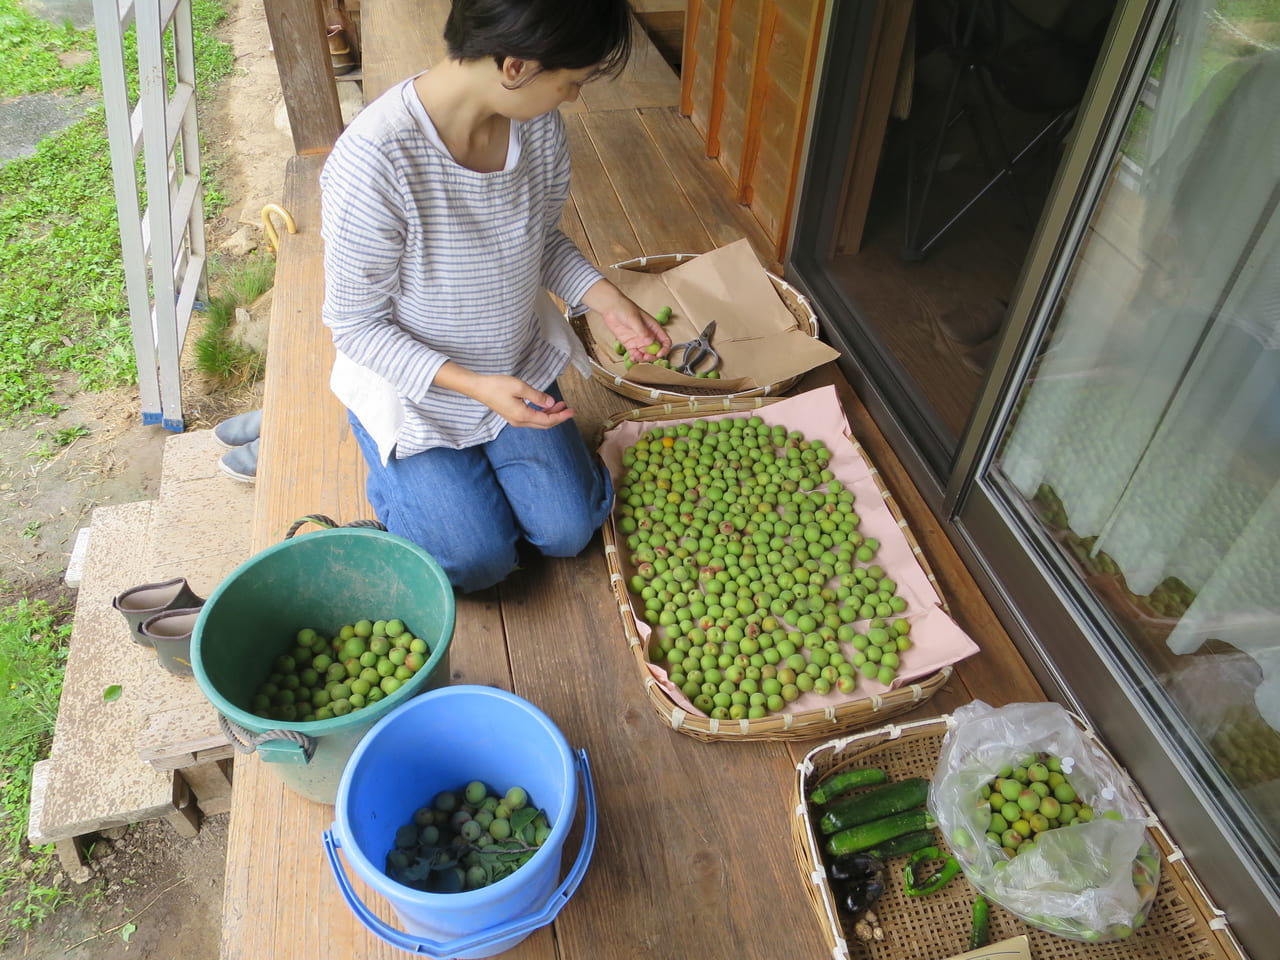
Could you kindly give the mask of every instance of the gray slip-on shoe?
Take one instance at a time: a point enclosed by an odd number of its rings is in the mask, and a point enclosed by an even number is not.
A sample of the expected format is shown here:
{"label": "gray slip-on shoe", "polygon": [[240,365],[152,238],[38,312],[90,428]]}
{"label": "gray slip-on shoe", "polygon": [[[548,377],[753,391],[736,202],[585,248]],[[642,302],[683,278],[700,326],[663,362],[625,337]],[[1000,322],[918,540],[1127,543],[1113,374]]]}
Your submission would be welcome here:
{"label": "gray slip-on shoe", "polygon": [[192,634],[202,609],[197,607],[167,611],[150,618],[140,626],[141,633],[151,641],[156,650],[158,663],[167,671],[178,676],[193,676],[190,648]]}
{"label": "gray slip-on shoe", "polygon": [[141,645],[152,646],[151,642],[140,629],[143,622],[159,614],[173,609],[198,607],[204,603],[203,599],[193,592],[185,578],[178,577],[167,581],[142,585],[130,588],[115,596],[112,601],[113,607],[121,613],[128,622],[133,640]]}
{"label": "gray slip-on shoe", "polygon": [[259,440],[255,439],[245,444],[234,448],[220,458],[219,467],[226,474],[234,479],[244,482],[251,483],[255,481],[258,461]]}
{"label": "gray slip-on shoe", "polygon": [[224,447],[233,448],[238,447],[258,439],[261,431],[262,410],[254,410],[230,418],[218,424],[213,430],[215,439]]}

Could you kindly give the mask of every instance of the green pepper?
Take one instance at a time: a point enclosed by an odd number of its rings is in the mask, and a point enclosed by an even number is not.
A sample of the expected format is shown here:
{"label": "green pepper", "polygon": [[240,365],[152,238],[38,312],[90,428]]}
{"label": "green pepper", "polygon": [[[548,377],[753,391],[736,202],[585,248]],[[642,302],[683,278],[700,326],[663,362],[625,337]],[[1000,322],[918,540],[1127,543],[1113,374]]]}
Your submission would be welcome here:
{"label": "green pepper", "polygon": [[916,867],[925,861],[940,859],[940,851],[935,845],[917,851],[910,857],[904,869],[904,889],[908,896],[922,896],[938,891],[960,872],[959,861],[953,856],[947,857],[940,869],[926,879],[916,880]]}

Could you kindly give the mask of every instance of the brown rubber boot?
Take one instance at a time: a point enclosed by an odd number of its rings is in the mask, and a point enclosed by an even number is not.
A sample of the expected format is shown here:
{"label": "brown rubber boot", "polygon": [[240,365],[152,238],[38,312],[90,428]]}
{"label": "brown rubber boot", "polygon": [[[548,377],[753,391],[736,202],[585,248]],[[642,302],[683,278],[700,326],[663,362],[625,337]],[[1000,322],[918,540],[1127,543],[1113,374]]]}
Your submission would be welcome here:
{"label": "brown rubber boot", "polygon": [[205,601],[192,591],[185,578],[180,577],[167,581],[137,586],[126,590],[112,599],[112,606],[121,613],[129,624],[131,634],[135,642],[148,647],[153,645],[149,639],[141,633],[140,628],[144,621],[166,611],[182,608],[199,608]]}
{"label": "brown rubber boot", "polygon": [[156,649],[157,660],[164,669],[178,676],[193,676],[191,660],[190,644],[194,629],[201,611],[200,607],[183,609],[174,609],[155,615],[142,623],[140,631]]}
{"label": "brown rubber boot", "polygon": [[993,337],[968,349],[961,358],[962,362],[970,371],[984,376],[996,354],[997,338]]}
{"label": "brown rubber boot", "polygon": [[340,24],[328,26],[327,38],[333,72],[336,77],[350,72],[356,67],[356,58],[350,47],[345,30]]}
{"label": "brown rubber boot", "polygon": [[938,326],[949,339],[964,345],[977,345],[992,338],[1000,329],[1003,323],[1006,306],[1000,301],[992,298],[976,303],[964,302],[950,308],[938,318]]}

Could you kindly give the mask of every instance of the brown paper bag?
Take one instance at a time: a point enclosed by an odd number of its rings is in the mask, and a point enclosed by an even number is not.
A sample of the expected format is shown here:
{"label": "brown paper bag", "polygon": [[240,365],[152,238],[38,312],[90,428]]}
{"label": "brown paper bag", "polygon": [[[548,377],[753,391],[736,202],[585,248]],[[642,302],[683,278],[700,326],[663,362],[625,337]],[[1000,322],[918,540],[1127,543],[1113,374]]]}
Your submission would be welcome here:
{"label": "brown paper bag", "polygon": [[632,382],[672,388],[712,387],[729,392],[749,390],[792,379],[839,356],[838,352],[810,335],[786,306],[745,238],[657,274],[609,267],[604,274],[643,309],[654,315],[664,306],[672,307],[672,319],[666,328],[673,344],[692,340],[714,319],[717,325],[710,342],[721,357],[720,380],[696,378],[645,363],[635,364],[629,369],[611,348],[616,339],[599,314],[590,311],[586,318],[594,345],[594,359],[606,370]]}

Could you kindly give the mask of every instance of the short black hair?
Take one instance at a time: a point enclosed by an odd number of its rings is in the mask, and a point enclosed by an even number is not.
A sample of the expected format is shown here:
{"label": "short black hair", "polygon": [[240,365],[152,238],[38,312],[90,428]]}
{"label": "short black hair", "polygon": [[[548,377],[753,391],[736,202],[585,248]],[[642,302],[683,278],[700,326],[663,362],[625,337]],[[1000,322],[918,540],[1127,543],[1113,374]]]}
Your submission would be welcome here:
{"label": "short black hair", "polygon": [[615,75],[624,68],[632,50],[632,18],[629,0],[453,0],[444,33],[450,59],[466,61],[492,57],[500,69],[507,57],[536,62],[545,70],[596,68],[591,76]]}

